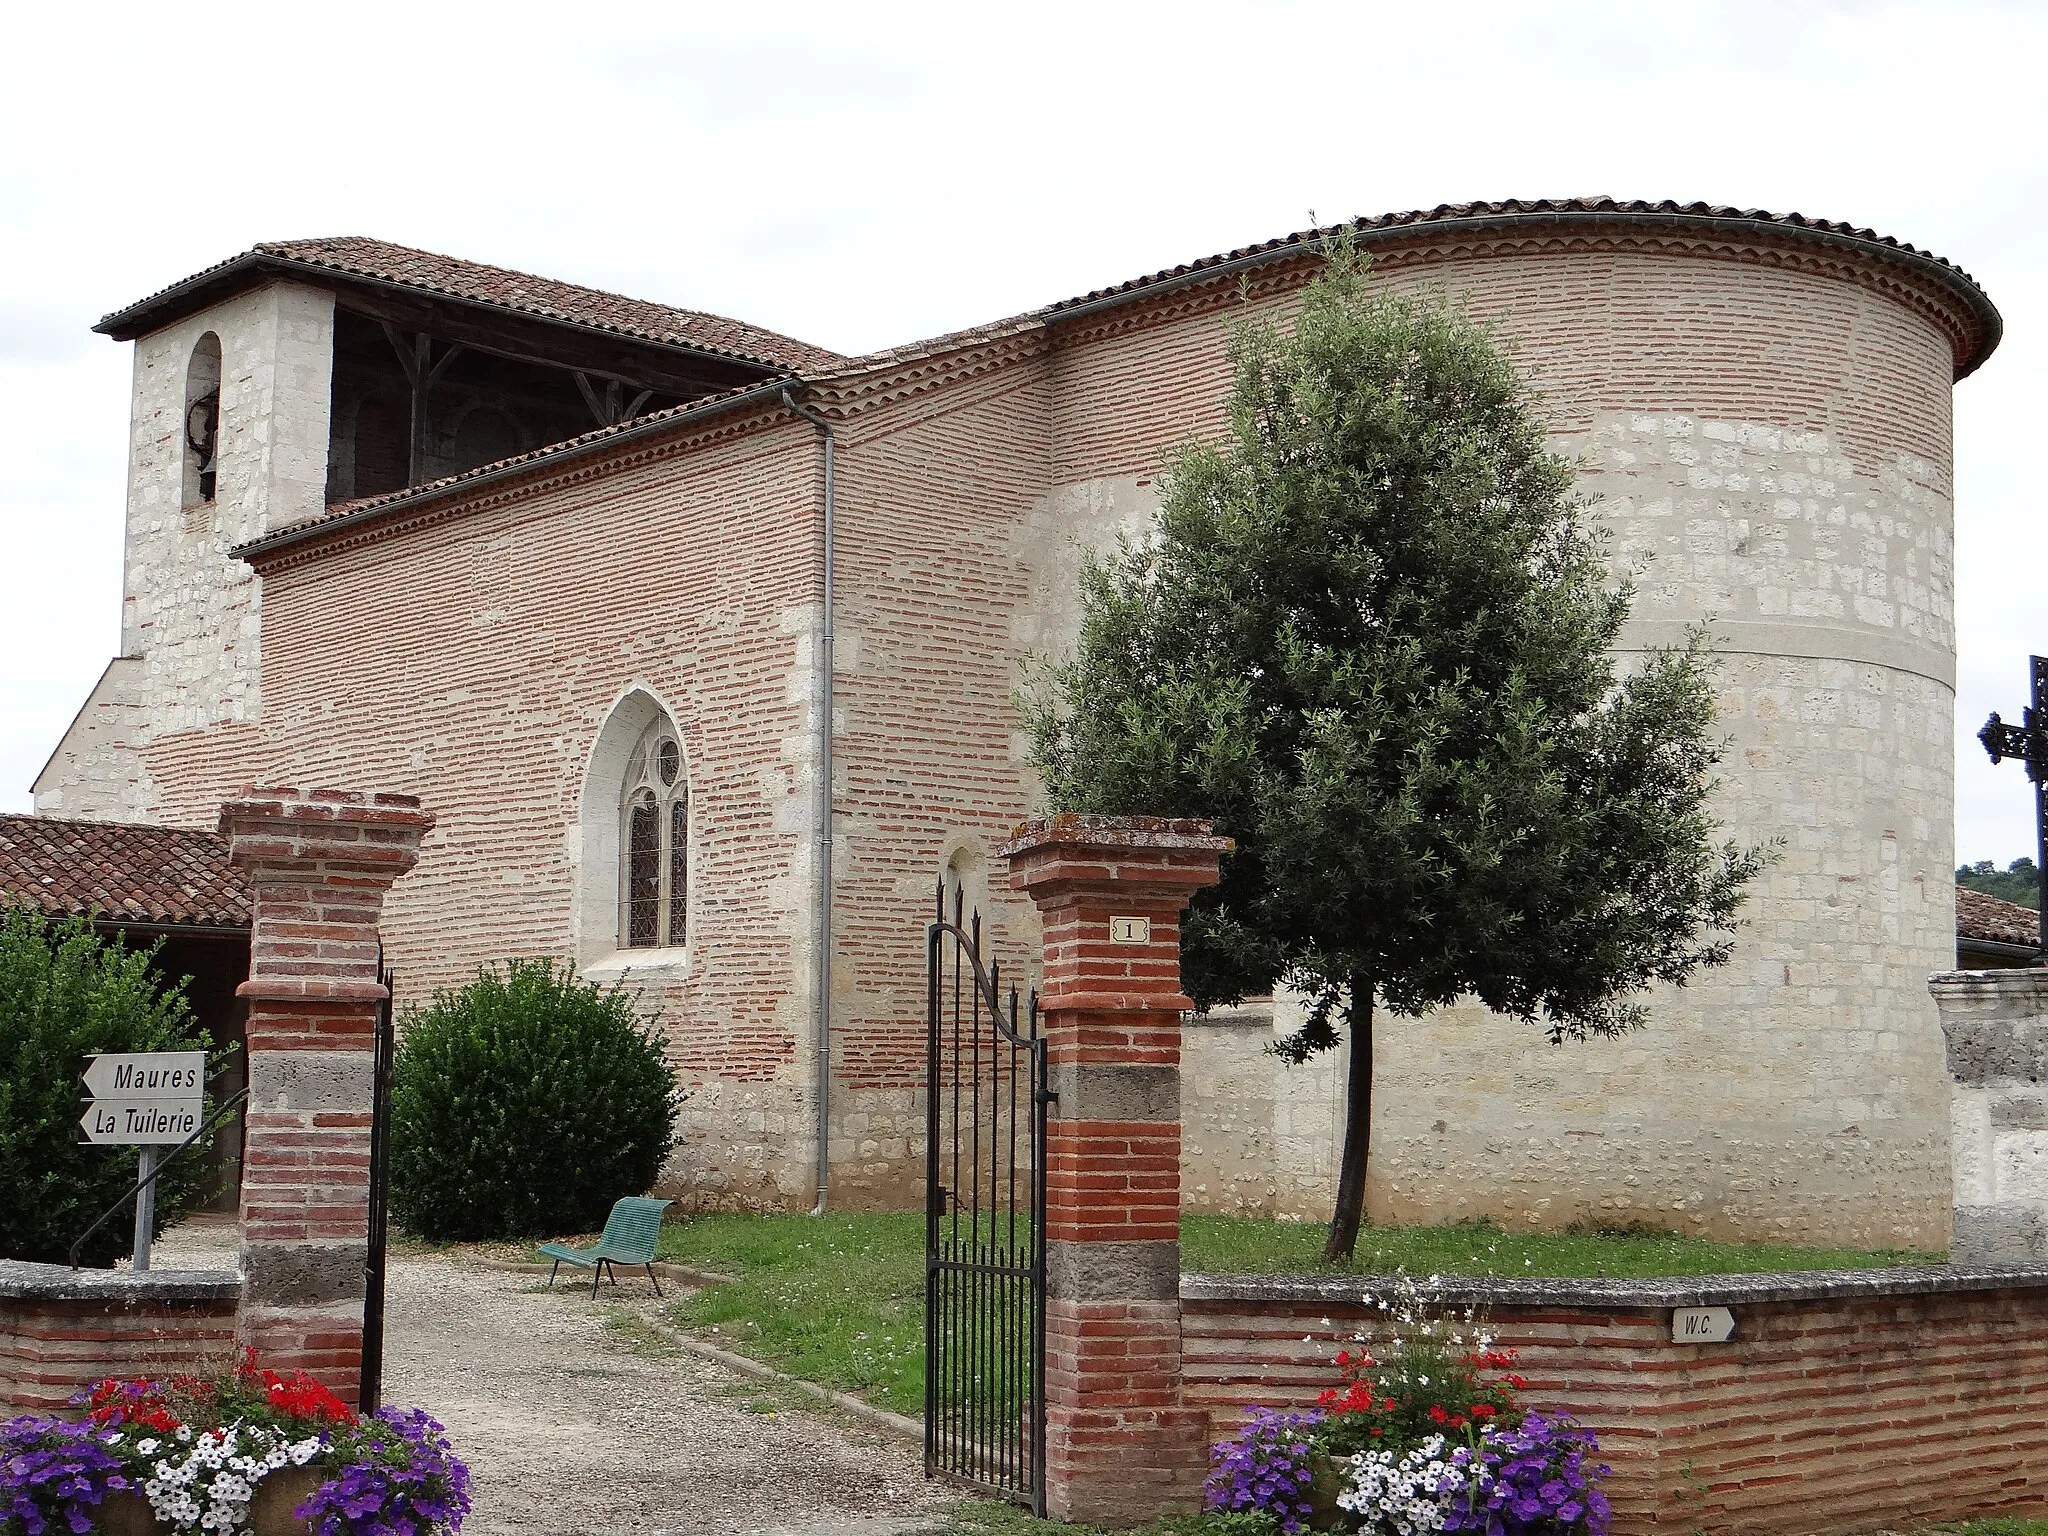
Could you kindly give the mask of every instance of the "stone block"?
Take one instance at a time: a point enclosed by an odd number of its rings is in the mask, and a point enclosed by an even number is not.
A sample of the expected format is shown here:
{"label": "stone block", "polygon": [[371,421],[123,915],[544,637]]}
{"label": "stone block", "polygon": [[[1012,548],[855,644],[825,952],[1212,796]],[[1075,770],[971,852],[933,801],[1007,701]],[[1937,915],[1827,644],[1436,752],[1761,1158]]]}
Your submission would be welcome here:
{"label": "stone block", "polygon": [[1047,1298],[1079,1302],[1170,1299],[1177,1296],[1180,1273],[1180,1246],[1173,1241],[1087,1242],[1054,1239],[1046,1244]]}
{"label": "stone block", "polygon": [[363,1295],[367,1241],[354,1243],[246,1242],[242,1250],[247,1297],[253,1306],[288,1307],[297,1304],[322,1305],[359,1298]]}
{"label": "stone block", "polygon": [[2008,1202],[1990,1206],[1957,1207],[1954,1214],[1954,1234],[1949,1255],[1953,1264],[1975,1266],[2048,1266],[2048,1212],[2037,1206]]}

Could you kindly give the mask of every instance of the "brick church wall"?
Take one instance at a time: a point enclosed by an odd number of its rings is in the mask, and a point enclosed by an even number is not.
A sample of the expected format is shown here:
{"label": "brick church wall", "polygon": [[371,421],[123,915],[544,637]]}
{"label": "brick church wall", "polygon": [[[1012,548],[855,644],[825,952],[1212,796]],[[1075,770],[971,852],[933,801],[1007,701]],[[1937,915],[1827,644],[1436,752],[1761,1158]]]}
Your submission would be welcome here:
{"label": "brick church wall", "polygon": [[[1771,246],[1767,257],[1678,233],[1441,240],[1422,227],[1379,243],[1380,273],[1395,289],[1451,291],[1516,344],[1639,586],[1634,647],[1711,616],[1725,634],[1723,813],[1736,839],[1785,838],[1784,860],[1758,883],[1731,967],[1652,1001],[1655,1023],[1630,1041],[1549,1048],[1531,1030],[1465,1007],[1381,1032],[1371,1209],[1379,1219],[1651,1220],[1714,1234],[1938,1247],[1947,1239],[1946,1082],[1926,974],[1952,963],[1949,730],[1953,692],[1948,340],[1933,318],[1838,255]],[[495,491],[443,497],[376,530],[265,562],[259,718],[151,734],[134,756],[151,818],[203,825],[221,798],[249,779],[342,781],[420,794],[444,819],[388,916],[387,937],[409,999],[517,952],[593,957],[575,825],[593,741],[615,703],[636,686],[674,711],[690,763],[696,843],[690,959],[635,975],[694,1086],[676,1176],[700,1204],[808,1201],[819,449],[811,427],[774,412],[680,428],[664,445]],[[1012,699],[1031,680],[1025,662],[1072,644],[1081,554],[1147,527],[1173,446],[1222,430],[1230,318],[1287,313],[1311,264],[1295,259],[1043,327],[1030,322],[821,382],[811,394],[839,431],[834,1178],[849,1203],[904,1203],[918,1183],[923,920],[949,864],[987,904],[994,950],[1027,982],[1036,918],[978,873],[1037,791]],[[1191,1115],[1186,1189],[1215,1208],[1315,1215],[1329,1200],[1333,1061],[1296,1076],[1257,1060],[1255,1030],[1190,1029],[1188,1081],[1238,1083],[1245,1100]],[[1299,1147],[1248,1183],[1243,1141]]]}
{"label": "brick church wall", "polygon": [[668,1032],[688,1090],[678,1163],[689,1168],[688,1196],[701,1204],[779,1204],[803,1194],[810,1025],[809,829],[815,743],[808,663],[818,618],[813,507],[818,464],[810,430],[784,421],[765,432],[740,432],[695,448],[683,473],[669,457],[470,504],[462,513],[266,572],[265,745],[257,773],[280,782],[357,782],[419,795],[441,818],[417,869],[391,897],[382,928],[402,1007],[508,956],[578,956],[579,845],[573,834],[593,743],[616,702],[637,686],[669,709],[680,732],[693,799],[689,962],[636,969],[624,955],[585,966],[599,980],[621,976]]}

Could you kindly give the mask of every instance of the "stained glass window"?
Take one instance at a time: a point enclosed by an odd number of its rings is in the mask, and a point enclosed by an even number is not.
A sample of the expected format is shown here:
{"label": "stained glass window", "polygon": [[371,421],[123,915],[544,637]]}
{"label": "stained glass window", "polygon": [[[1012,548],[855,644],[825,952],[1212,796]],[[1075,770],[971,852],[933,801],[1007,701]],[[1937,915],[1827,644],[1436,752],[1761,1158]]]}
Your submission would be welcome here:
{"label": "stained glass window", "polygon": [[688,853],[687,788],[679,737],[665,715],[651,724],[631,754],[622,794],[623,832],[621,942],[627,948],[680,947],[687,941]]}
{"label": "stained glass window", "polygon": [[670,805],[668,862],[669,880],[668,913],[668,944],[682,945],[686,938],[687,844],[687,797],[679,795]]}

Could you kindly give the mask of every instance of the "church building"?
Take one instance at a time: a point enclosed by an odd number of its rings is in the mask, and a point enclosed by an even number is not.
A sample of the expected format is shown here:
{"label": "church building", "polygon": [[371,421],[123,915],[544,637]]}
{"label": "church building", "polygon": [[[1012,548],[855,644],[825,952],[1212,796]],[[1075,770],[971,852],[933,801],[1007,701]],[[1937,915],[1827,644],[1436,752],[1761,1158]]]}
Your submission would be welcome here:
{"label": "church building", "polygon": [[[34,785],[40,816],[209,829],[220,803],[253,781],[416,793],[440,820],[384,917],[402,1008],[505,957],[552,954],[633,989],[667,1034],[690,1093],[668,1185],[696,1207],[811,1207],[822,1135],[833,1205],[917,1206],[923,1196],[924,925],[942,880],[985,913],[1005,969],[1029,977],[1036,921],[991,858],[1038,794],[1014,700],[1028,662],[1072,645],[1083,554],[1148,528],[1174,447],[1222,432],[1231,322],[1292,312],[1328,231],[1302,231],[932,340],[853,358],[735,321],[354,237],[260,245],[108,316],[97,329],[135,348],[121,647]],[[1588,199],[1443,206],[1349,225],[1391,289],[1451,297],[1512,342],[1639,592],[1624,650],[1664,644],[1708,621],[1722,650],[1723,820],[1735,840],[1784,839],[1784,859],[1756,883],[1730,965],[1653,999],[1653,1023],[1628,1040],[1560,1046],[1470,1005],[1380,1030],[1369,1208],[1378,1220],[1641,1221],[1715,1236],[1941,1248],[1949,1236],[1948,1083],[1928,974],[1954,965],[1952,388],[1997,346],[2000,316],[1967,273],[1910,245],[1842,224],[1721,207]],[[1342,1061],[1289,1069],[1261,1047],[1291,1023],[1286,998],[1189,1020],[1185,1185],[1194,1208],[1323,1216],[1333,1187]]]}

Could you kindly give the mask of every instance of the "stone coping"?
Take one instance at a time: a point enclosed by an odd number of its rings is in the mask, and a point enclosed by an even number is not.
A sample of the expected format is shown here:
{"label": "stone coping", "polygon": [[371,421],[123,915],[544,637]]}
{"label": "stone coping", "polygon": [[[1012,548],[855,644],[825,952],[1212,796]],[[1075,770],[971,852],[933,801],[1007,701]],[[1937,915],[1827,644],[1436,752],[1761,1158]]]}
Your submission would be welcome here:
{"label": "stone coping", "polygon": [[1413,1293],[1420,1299],[1441,1304],[1501,1307],[1564,1307],[1587,1310],[1625,1310],[2036,1289],[2048,1292],[2048,1267],[1902,1266],[1885,1268],[1712,1275],[1635,1279],[1550,1277],[1435,1277],[1425,1280],[1397,1276],[1181,1275],[1180,1296],[1184,1302],[1309,1303],[1364,1306],[1373,1299]]}
{"label": "stone coping", "polygon": [[0,1300],[95,1302],[120,1304],[147,1302],[239,1301],[243,1287],[242,1275],[232,1271],[95,1269],[13,1260],[0,1260]]}
{"label": "stone coping", "polygon": [[1140,852],[1230,852],[1236,847],[1234,839],[1213,835],[1213,824],[1204,819],[1106,815],[1065,812],[1050,816],[1033,818],[1014,826],[1010,842],[995,851],[998,858],[1014,860],[1018,855],[1043,847]]}

